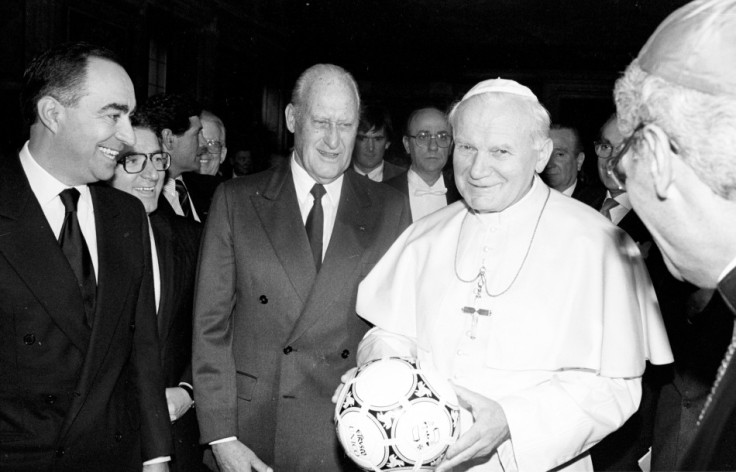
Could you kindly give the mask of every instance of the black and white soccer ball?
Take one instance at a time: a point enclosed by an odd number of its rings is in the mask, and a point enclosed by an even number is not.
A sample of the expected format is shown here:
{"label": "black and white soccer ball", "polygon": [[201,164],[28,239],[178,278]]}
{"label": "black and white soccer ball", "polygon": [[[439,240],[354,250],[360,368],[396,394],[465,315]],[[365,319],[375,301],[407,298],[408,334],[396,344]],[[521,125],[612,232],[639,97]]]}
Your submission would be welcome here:
{"label": "black and white soccer ball", "polygon": [[459,419],[460,411],[456,394],[450,383],[434,370],[423,369],[415,359],[392,357],[371,361],[359,367],[355,376],[343,388],[336,403],[335,418],[337,435],[347,455],[362,468],[371,471],[432,471],[442,460],[448,447],[456,441],[460,431]]}

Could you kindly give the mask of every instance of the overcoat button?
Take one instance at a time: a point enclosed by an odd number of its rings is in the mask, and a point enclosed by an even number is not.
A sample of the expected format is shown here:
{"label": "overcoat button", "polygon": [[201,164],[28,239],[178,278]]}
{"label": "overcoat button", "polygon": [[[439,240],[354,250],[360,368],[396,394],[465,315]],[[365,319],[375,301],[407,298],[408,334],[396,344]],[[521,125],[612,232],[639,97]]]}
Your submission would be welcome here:
{"label": "overcoat button", "polygon": [[268,299],[265,295],[261,295],[259,298],[260,303],[262,304],[266,304],[268,303]]}
{"label": "overcoat button", "polygon": [[120,442],[122,439],[122,434],[118,432],[116,432],[114,436],[114,438],[116,442]]}
{"label": "overcoat button", "polygon": [[286,355],[290,354],[293,350],[294,349],[290,346],[288,346],[283,349],[284,354]]}
{"label": "overcoat button", "polygon": [[342,351],[341,356],[343,359],[347,359],[349,357],[350,353],[350,351],[346,349]]}
{"label": "overcoat button", "polygon": [[57,458],[60,458],[65,455],[65,451],[63,447],[59,447],[55,452]]}
{"label": "overcoat button", "polygon": [[57,399],[57,397],[53,395],[47,395],[45,398],[45,402],[50,405],[54,404]]}
{"label": "overcoat button", "polygon": [[24,334],[23,340],[24,344],[28,345],[32,345],[35,343],[36,339],[34,334],[26,334],[25,336]]}

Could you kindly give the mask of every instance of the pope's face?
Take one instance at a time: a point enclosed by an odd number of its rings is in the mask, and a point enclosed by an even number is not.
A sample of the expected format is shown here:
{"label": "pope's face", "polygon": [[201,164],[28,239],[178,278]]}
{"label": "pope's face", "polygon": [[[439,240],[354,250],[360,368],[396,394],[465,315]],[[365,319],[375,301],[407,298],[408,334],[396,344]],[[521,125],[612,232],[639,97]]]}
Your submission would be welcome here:
{"label": "pope's face", "polygon": [[494,98],[488,101],[482,96],[476,96],[463,103],[457,111],[457,124],[455,131],[454,169],[457,187],[469,206],[479,212],[500,212],[518,201],[530,190],[535,173],[544,169],[551,150],[551,140],[547,139],[541,149],[534,149],[530,131],[532,121],[525,108],[514,98]]}
{"label": "pope's face", "polygon": [[79,185],[112,178],[115,169],[118,155],[124,147],[136,143],[130,121],[130,114],[136,106],[133,84],[123,68],[108,60],[92,57],[88,61],[84,87],[86,92],[76,104],[68,107],[60,106],[58,116],[58,128],[54,148],[59,164],[53,173],[63,182],[68,185]]}
{"label": "pope's face", "polygon": [[[137,197],[143,204],[148,214],[156,210],[159,196],[162,190],[165,178],[165,171],[156,171],[149,158],[141,172],[133,174],[127,173],[121,163],[117,164],[111,184],[113,187]],[[148,129],[134,128],[136,143],[130,152],[147,154],[158,152],[162,150],[154,132]]]}
{"label": "pope's face", "polygon": [[318,183],[327,184],[337,179],[348,168],[356,136],[358,121],[358,100],[352,88],[342,78],[331,76],[324,76],[314,80],[306,93],[306,97],[299,114],[292,104],[287,105],[286,120],[288,129],[294,133],[294,150],[296,162]]}
{"label": "pope's face", "polygon": [[[615,155],[621,147],[624,142],[624,137],[618,129],[617,120],[615,119],[609,122],[603,129],[601,135],[601,142],[604,143],[609,144],[613,150],[611,156]],[[618,190],[618,186],[607,173],[607,164],[610,158],[605,158],[597,157],[597,165],[599,177],[601,181],[608,190]]]}
{"label": "pope's face", "polygon": [[576,182],[578,172],[583,162],[584,154],[576,152],[578,144],[574,133],[570,129],[564,128],[550,130],[550,137],[553,142],[553,149],[549,160],[542,174],[549,186],[558,190],[562,191],[568,188]]}

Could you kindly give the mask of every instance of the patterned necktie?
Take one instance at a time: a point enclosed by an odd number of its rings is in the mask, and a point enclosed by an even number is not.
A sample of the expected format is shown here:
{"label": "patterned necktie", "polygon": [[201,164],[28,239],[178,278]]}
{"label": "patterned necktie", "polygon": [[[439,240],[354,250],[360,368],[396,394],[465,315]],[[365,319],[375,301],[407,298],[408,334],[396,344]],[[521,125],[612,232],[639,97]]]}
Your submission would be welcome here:
{"label": "patterned necktie", "polygon": [[610,220],[612,220],[610,212],[612,209],[619,205],[619,202],[614,199],[609,197],[605,199],[601,208],[600,211],[601,214]]}
{"label": "patterned necktie", "polygon": [[65,209],[65,216],[59,238],[59,244],[71,267],[77,280],[83,300],[86,323],[91,327],[93,323],[96,299],[96,285],[95,276],[90,254],[82,233],[77,216],[77,205],[80,195],[78,190],[72,188],[62,191],[59,195]]}
{"label": "patterned necktie", "polygon": [[179,179],[175,179],[175,188],[178,195],[178,199],[183,213],[183,216],[188,218],[193,219],[191,210],[190,199],[187,189],[183,182]]}
{"label": "patterned necktie", "polygon": [[310,192],[314,198],[314,204],[308,215],[305,227],[310,244],[317,272],[320,270],[322,261],[323,243],[323,236],[324,214],[321,200],[326,192],[323,184],[315,184]]}

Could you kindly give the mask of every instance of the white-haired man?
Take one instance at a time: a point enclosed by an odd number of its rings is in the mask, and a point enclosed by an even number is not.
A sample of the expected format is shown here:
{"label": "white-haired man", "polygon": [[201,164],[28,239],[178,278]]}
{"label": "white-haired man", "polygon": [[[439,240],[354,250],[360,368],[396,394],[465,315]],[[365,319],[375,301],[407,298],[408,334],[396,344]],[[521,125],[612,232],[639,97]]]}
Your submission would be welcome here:
{"label": "white-haired man", "polygon": [[387,355],[413,356],[433,366],[454,382],[462,403],[468,406],[461,419],[464,431],[437,470],[471,470],[476,471],[573,469],[593,470],[586,450],[624,422],[637,408],[641,392],[640,381],[647,357],[655,362],[671,362],[671,355],[645,267],[634,242],[593,209],[548,188],[536,174],[544,169],[551,152],[548,114],[528,88],[512,81],[497,79],[480,82],[449,113],[455,140],[454,165],[457,186],[464,199],[422,219],[402,235],[360,286],[356,311],[375,326],[362,340],[358,355],[358,363]]}
{"label": "white-haired man", "polygon": [[[736,0],[708,0],[689,3],[672,14],[659,26],[616,85],[615,96],[621,131],[627,140],[621,152],[610,163],[609,168],[625,188],[634,209],[648,227],[673,274],[703,288],[715,288],[730,310],[736,312],[736,154]],[[710,395],[700,413],[699,424],[691,443],[677,465],[677,470],[735,470],[736,463],[736,369],[731,358],[736,348],[735,336],[719,369]]]}

